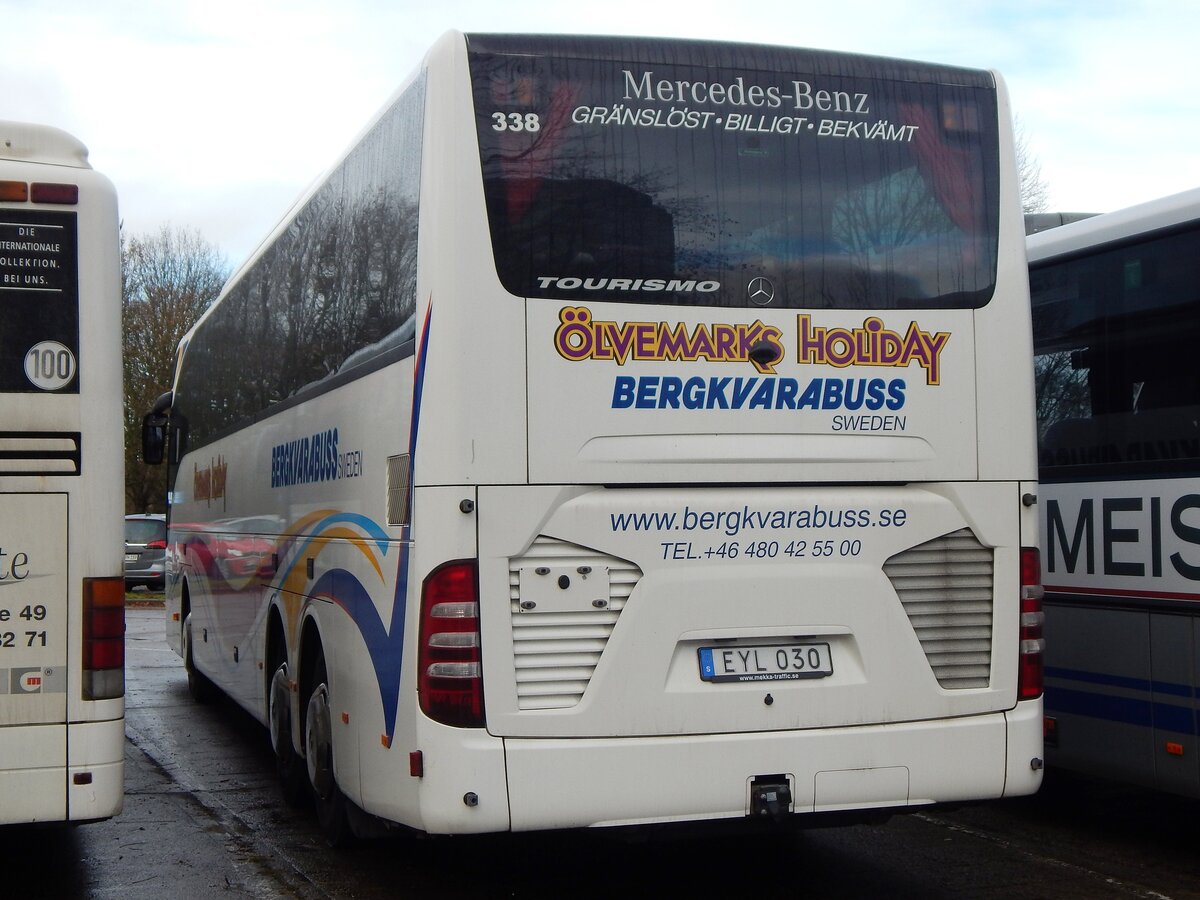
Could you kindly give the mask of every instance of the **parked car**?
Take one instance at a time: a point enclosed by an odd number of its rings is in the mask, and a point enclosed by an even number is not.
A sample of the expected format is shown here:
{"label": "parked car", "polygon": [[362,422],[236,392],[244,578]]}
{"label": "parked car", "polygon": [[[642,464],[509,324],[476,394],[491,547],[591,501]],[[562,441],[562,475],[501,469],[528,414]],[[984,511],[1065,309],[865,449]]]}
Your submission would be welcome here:
{"label": "parked car", "polygon": [[127,590],[142,584],[154,592],[163,590],[165,583],[165,562],[167,529],[165,516],[158,514],[135,514],[125,516],[125,561],[124,565],[125,585]]}

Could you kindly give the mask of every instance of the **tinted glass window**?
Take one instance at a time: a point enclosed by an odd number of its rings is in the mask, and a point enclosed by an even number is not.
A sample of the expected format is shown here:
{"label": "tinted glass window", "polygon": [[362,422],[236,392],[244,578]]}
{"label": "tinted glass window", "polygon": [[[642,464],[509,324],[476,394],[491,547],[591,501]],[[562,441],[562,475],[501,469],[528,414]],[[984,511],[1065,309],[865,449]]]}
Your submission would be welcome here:
{"label": "tinted glass window", "polygon": [[150,519],[126,519],[125,524],[125,543],[134,544],[147,544],[153,541],[164,540],[166,536],[166,526],[165,521]]}
{"label": "tinted glass window", "polygon": [[1193,230],[1120,246],[1031,269],[1030,281],[1035,337],[1040,459],[1043,475],[1080,473],[1095,468],[1159,469],[1194,468],[1200,461],[1200,372],[1194,363],[1200,332],[1200,233]]}
{"label": "tinted glass window", "polygon": [[424,77],[407,90],[312,196],[260,257],[229,289],[188,345],[173,412],[188,425],[188,447],[193,449],[257,417],[285,408],[288,403],[371,371],[380,364],[411,354],[414,331],[418,202],[420,186]]}
{"label": "tinted glass window", "polygon": [[[881,308],[978,306],[990,299],[995,275],[998,186],[995,90],[987,74],[804,51],[683,43],[572,41],[512,46],[490,36],[472,40],[471,70],[486,197],[496,263],[502,284],[514,295],[738,306]],[[769,297],[750,285],[760,275],[768,280]]]}

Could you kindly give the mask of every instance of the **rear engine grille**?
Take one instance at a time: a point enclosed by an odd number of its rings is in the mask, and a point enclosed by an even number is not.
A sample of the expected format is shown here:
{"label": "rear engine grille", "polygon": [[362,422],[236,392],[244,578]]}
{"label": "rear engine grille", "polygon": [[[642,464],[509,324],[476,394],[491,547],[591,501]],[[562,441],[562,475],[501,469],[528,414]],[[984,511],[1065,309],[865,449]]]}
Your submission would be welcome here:
{"label": "rear engine grille", "polygon": [[[627,599],[643,573],[633,563],[593,550],[545,536],[539,536],[523,556],[510,559],[510,602],[518,708],[522,710],[560,709],[574,707],[582,697]],[[522,609],[520,570],[539,566],[585,568],[598,572],[607,569],[609,582],[607,606],[571,611],[527,611]]]}
{"label": "rear engine grille", "polygon": [[939,684],[949,690],[987,687],[990,682],[992,627],[994,551],[979,542],[968,527],[909,549],[888,559],[883,569],[897,593]]}

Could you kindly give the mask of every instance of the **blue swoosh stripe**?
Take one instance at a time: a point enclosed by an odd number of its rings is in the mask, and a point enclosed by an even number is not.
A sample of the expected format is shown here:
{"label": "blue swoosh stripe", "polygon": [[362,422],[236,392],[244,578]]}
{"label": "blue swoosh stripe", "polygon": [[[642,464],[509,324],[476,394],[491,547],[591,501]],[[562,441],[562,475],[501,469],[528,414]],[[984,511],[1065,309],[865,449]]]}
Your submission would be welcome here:
{"label": "blue swoosh stripe", "polygon": [[[384,713],[386,732],[389,742],[394,734],[397,713],[402,659],[403,630],[403,613],[401,603],[394,606],[391,627],[386,629],[370,595],[355,576],[342,569],[332,569],[325,572],[314,585],[313,595],[327,596],[346,611],[362,635],[374,669]],[[399,625],[397,629],[397,609],[400,609]]]}

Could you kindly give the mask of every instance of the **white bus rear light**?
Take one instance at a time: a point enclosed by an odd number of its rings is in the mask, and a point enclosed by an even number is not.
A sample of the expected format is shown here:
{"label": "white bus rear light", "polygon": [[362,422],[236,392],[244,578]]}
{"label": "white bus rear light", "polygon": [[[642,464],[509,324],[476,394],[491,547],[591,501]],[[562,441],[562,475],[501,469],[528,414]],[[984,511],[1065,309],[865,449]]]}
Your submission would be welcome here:
{"label": "white bus rear light", "polygon": [[443,632],[431,634],[428,639],[427,644],[432,647],[475,648],[479,646],[479,637],[477,633],[469,632]]}
{"label": "white bus rear light", "polygon": [[430,609],[429,616],[433,618],[462,619],[474,619],[478,617],[478,603],[474,602],[443,603],[435,603]]}
{"label": "white bus rear light", "polygon": [[479,662],[442,662],[429,665],[426,671],[429,678],[437,678],[466,679],[478,678],[480,674]]}

